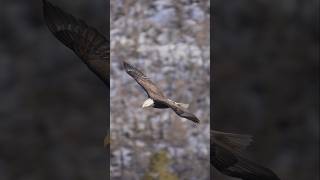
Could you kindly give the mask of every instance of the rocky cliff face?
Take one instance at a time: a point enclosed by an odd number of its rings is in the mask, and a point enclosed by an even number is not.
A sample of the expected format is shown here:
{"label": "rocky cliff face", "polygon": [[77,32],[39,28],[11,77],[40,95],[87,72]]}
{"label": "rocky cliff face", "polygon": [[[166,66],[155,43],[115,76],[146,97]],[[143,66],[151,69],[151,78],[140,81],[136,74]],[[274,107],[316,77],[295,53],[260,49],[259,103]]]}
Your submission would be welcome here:
{"label": "rocky cliff face", "polygon": [[[150,158],[159,151],[163,150],[167,152],[171,161],[170,166],[179,179],[209,179],[209,115],[210,107],[209,90],[210,76],[209,15],[209,1],[199,3],[184,1],[177,2],[171,1],[132,1],[124,4],[111,3],[111,6],[111,72],[111,136],[116,142],[111,145],[113,157],[111,161],[111,173],[113,178],[129,178],[134,174],[137,179],[148,171]],[[143,71],[152,81],[156,82],[168,97],[176,101],[190,104],[189,110],[194,113],[201,120],[201,124],[196,127],[191,123],[182,119],[171,110],[141,110],[141,104],[148,98],[143,90],[124,70],[122,66],[122,60],[127,61]]]}

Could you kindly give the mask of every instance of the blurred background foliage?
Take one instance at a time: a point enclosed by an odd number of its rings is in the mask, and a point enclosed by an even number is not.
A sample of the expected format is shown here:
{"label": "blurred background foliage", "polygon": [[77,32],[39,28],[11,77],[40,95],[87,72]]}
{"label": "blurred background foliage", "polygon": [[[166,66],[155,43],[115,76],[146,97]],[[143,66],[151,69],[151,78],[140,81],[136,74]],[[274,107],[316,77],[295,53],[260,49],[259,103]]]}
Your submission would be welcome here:
{"label": "blurred background foliage", "polygon": [[164,151],[160,151],[155,153],[151,156],[149,164],[149,168],[145,175],[143,179],[146,180],[152,180],[156,179],[161,180],[178,180],[177,176],[172,173],[168,170],[168,166],[170,162],[170,160],[168,157],[166,152]]}

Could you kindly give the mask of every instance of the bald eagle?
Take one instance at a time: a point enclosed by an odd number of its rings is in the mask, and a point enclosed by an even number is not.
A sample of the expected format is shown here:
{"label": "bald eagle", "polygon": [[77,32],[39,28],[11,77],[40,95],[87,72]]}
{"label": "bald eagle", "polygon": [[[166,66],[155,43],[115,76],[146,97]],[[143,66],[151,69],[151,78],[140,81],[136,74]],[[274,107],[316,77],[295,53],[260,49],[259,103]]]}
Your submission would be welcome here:
{"label": "bald eagle", "polygon": [[188,104],[179,103],[169,99],[165,97],[165,96],[159,88],[146,76],[143,73],[133,66],[126,62],[123,62],[125,70],[131,77],[135,79],[138,84],[145,90],[148,96],[148,99],[143,102],[142,108],[145,108],[150,107],[163,109],[164,108],[171,108],[175,113],[181,117],[185,118],[192,121],[196,123],[200,122],[198,118],[193,114],[187,111],[186,108],[188,108]]}
{"label": "bald eagle", "polygon": [[109,55],[109,43],[106,37],[99,33],[95,28],[88,26],[85,22],[81,20],[76,18],[53,5],[49,1],[43,0],[43,8],[44,18],[47,25],[49,29],[57,39],[74,52],[89,68],[92,71],[109,87],[109,63],[108,59]]}
{"label": "bald eagle", "polygon": [[244,150],[248,146],[252,140],[251,136],[228,133],[225,133],[217,131],[210,131],[210,162],[212,166],[213,166],[222,173],[231,177],[241,178],[243,180],[281,180],[272,171],[240,156],[240,152]]}

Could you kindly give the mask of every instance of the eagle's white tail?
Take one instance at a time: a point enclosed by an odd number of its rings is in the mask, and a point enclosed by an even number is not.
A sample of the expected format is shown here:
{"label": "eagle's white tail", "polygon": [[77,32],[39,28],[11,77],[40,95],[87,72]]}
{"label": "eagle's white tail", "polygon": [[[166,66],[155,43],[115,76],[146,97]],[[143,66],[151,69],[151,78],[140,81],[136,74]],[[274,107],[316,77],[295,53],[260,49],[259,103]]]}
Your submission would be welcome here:
{"label": "eagle's white tail", "polygon": [[183,107],[181,108],[187,109],[189,106],[189,104],[179,103],[169,99],[168,100],[172,102],[178,106]]}
{"label": "eagle's white tail", "polygon": [[187,109],[189,106],[189,104],[180,103],[176,103],[177,105],[183,108]]}

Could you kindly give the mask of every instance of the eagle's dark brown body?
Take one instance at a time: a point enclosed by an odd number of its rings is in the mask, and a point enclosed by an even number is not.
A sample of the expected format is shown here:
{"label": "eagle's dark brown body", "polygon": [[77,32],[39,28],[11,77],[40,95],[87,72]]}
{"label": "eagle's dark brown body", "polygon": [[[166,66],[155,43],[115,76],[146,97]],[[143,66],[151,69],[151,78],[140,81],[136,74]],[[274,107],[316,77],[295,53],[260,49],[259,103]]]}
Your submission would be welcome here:
{"label": "eagle's dark brown body", "polygon": [[154,106],[152,107],[162,109],[170,108],[168,105],[156,100],[154,102]]}

